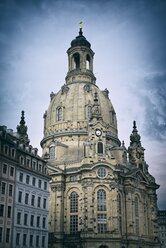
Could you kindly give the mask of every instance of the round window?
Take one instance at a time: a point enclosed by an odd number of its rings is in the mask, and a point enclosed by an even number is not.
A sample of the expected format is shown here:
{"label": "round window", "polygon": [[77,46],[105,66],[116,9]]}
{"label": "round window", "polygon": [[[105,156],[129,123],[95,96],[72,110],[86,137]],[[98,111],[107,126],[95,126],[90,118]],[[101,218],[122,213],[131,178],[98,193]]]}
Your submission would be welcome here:
{"label": "round window", "polygon": [[107,176],[107,172],[105,168],[104,167],[100,167],[97,172],[98,177],[103,178],[105,178]]}

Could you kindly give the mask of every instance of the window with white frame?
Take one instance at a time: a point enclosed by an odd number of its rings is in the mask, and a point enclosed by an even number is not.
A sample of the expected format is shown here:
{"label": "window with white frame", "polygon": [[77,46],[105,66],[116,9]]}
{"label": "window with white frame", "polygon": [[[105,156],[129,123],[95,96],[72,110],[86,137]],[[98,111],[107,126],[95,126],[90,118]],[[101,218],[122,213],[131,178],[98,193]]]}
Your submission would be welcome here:
{"label": "window with white frame", "polygon": [[9,184],[9,196],[12,197],[13,195],[13,185],[11,184]]}
{"label": "window with white frame", "polygon": [[122,204],[121,199],[121,195],[119,194],[118,193],[117,197],[118,211],[119,214],[123,213],[122,212],[122,205],[121,207]]}
{"label": "window with white frame", "polygon": [[19,181],[22,182],[23,182],[23,174],[24,173],[20,172],[19,177]]}
{"label": "window with white frame", "polygon": [[138,197],[135,197],[135,216],[138,217],[139,215],[139,206],[137,205],[139,205],[138,201]]}
{"label": "window with white frame", "polygon": [[26,162],[27,167],[30,167],[30,162],[32,161],[28,158],[27,157]]}
{"label": "window with white frame", "polygon": [[117,197],[117,205],[119,220],[119,229],[121,233],[122,231],[122,201],[121,194],[118,194]]}
{"label": "window with white frame", "polygon": [[62,107],[58,107],[56,110],[56,120],[58,121],[62,121],[63,115]]}
{"label": "window with white frame", "polygon": [[10,176],[13,177],[14,175],[14,167],[11,166],[10,169]]}
{"label": "window with white frame", "polygon": [[30,226],[34,226],[34,215],[31,215],[30,222]]}
{"label": "window with white frame", "polygon": [[40,208],[41,204],[41,197],[39,196],[38,195],[37,206],[38,207]]}
{"label": "window with white frame", "polygon": [[32,179],[32,185],[35,186],[36,186],[36,178],[34,176]]}
{"label": "window with white frame", "polygon": [[18,194],[18,202],[21,203],[22,201],[22,191],[19,191]]}
{"label": "window with white frame", "polygon": [[2,195],[6,194],[6,184],[7,183],[3,182],[1,184],[1,194],[4,194]]}
{"label": "window with white frame", "polygon": [[31,198],[31,206],[34,206],[35,204],[35,195],[32,195]]}
{"label": "window with white frame", "polygon": [[20,164],[23,165],[24,165],[24,157],[21,156],[20,159]]}
{"label": "window with white frame", "polygon": [[21,223],[21,212],[18,212],[17,215],[17,224],[20,225]]}
{"label": "window with white frame", "polygon": [[45,240],[46,240],[44,235],[43,237],[42,235],[42,248],[46,247],[45,246]]}
{"label": "window with white frame", "polygon": [[98,233],[105,233],[107,230],[107,218],[106,214],[102,213],[101,213],[97,215],[98,229]]}
{"label": "window with white frame", "polygon": [[40,227],[40,216],[37,216],[37,222],[36,226],[39,227]]}
{"label": "window with white frame", "polygon": [[4,152],[7,156],[8,155],[9,149],[9,147],[5,145],[4,148]]}
{"label": "window with white frame", "polygon": [[23,234],[23,246],[26,246],[27,244],[27,234]]}
{"label": "window with white frame", "polygon": [[4,204],[0,204],[0,217],[3,217],[4,213]]}
{"label": "window with white frame", "polygon": [[38,181],[38,188],[41,188],[42,182],[40,178]]}
{"label": "window with white frame", "polygon": [[26,212],[24,215],[24,225],[27,226],[28,224],[28,214]]}
{"label": "window with white frame", "polygon": [[43,217],[42,228],[44,228],[45,230],[46,226],[46,217]]}
{"label": "window with white frame", "polygon": [[44,190],[47,190],[47,182],[44,182]]}
{"label": "window with white frame", "polygon": [[106,194],[105,190],[101,189],[97,191],[97,210],[100,211],[106,211]]}
{"label": "window with white frame", "polygon": [[3,164],[3,174],[7,174],[7,164]]}
{"label": "window with white frame", "polygon": [[92,117],[92,106],[88,105],[87,108],[87,117],[89,121]]}
{"label": "window with white frame", "polygon": [[78,230],[78,215],[71,215],[70,218],[70,233],[76,233]]}
{"label": "window with white frame", "polygon": [[55,159],[55,146],[50,146],[49,149],[49,158],[51,159]]}
{"label": "window with white frame", "polygon": [[102,167],[100,167],[97,172],[98,177],[103,178],[104,178],[108,175],[107,174],[106,168]]}
{"label": "window with white frame", "polygon": [[39,235],[37,235],[36,238],[36,247],[39,247]]}
{"label": "window with white frame", "polygon": [[139,200],[137,196],[135,198],[135,231],[138,236],[139,234]]}
{"label": "window with white frame", "polygon": [[13,147],[11,150],[11,155],[14,159],[15,155],[15,149]]}
{"label": "window with white frame", "polygon": [[78,194],[76,192],[72,192],[70,195],[70,213],[74,213],[78,212]]}
{"label": "window with white frame", "polygon": [[75,213],[78,213],[78,196],[77,192],[73,191],[70,195],[70,233],[76,233],[78,230],[78,215]]}
{"label": "window with white frame", "polygon": [[29,193],[25,193],[25,204],[28,204],[29,198]]}
{"label": "window with white frame", "polygon": [[20,245],[20,233],[17,233],[16,236],[16,245]]}
{"label": "window with white frame", "polygon": [[30,176],[28,175],[26,175],[26,184],[29,184],[30,180]]}
{"label": "window with white frame", "polygon": [[30,248],[31,247],[33,246],[33,235],[31,233],[29,241]]}
{"label": "window with white frame", "polygon": [[11,213],[12,207],[10,206],[8,206],[7,217],[7,218],[11,218]]}
{"label": "window with white frame", "polygon": [[43,209],[46,209],[46,205],[47,199],[45,197],[43,200]]}

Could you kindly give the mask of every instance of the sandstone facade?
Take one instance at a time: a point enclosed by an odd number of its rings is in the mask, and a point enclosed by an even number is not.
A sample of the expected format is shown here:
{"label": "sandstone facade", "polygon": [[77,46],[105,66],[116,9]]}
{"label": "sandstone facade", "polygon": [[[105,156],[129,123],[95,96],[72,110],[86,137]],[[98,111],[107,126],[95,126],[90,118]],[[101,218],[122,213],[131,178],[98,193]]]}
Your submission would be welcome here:
{"label": "sandstone facade", "polygon": [[108,90],[101,91],[96,84],[96,79],[93,73],[93,61],[94,53],[91,48],[91,44],[87,41],[82,32],[82,27],[78,35],[71,43],[71,47],[67,50],[69,68],[66,78],[66,82],[58,93],[51,93],[50,97],[51,99],[48,109],[44,115],[44,137],[41,143],[43,150],[43,156],[48,162],[49,171],[52,178],[50,186],[49,233],[50,231],[49,246],[58,248],[63,247],[104,248],[142,248],[159,247],[157,219],[157,205],[156,190],[159,186],[155,182],[154,177],[149,174],[147,165],[144,159],[144,149],[141,144],[135,121],[134,121],[132,133],[130,137],[130,145],[127,150],[125,145],[119,141],[118,137],[116,113],[110,100]]}

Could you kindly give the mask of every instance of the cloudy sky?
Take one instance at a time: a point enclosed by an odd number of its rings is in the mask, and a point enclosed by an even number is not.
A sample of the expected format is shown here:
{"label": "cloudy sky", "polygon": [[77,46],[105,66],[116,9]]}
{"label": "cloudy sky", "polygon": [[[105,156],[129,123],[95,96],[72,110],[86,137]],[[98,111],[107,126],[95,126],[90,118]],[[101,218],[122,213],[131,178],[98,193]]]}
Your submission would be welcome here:
{"label": "cloudy sky", "polygon": [[43,114],[49,104],[51,91],[57,92],[64,83],[68,67],[66,50],[70,47],[70,41],[78,35],[79,21],[83,20],[83,31],[86,38],[91,42],[92,48],[95,53],[94,72],[97,79],[97,85],[102,89],[108,88],[110,97],[116,111],[118,120],[119,140],[125,140],[126,148],[129,144],[129,136],[132,130],[132,122],[136,119],[139,132],[141,136],[142,144],[146,149],[145,158],[149,166],[150,173],[156,178],[156,182],[161,185],[158,191],[158,205],[160,209],[166,209],[166,111],[166,5],[166,0],[104,0],[100,1],[94,0],[89,1],[83,0],[0,0],[0,124],[15,129],[19,122],[21,110],[25,110],[26,120],[30,140],[32,145],[40,149],[40,142],[43,137]]}

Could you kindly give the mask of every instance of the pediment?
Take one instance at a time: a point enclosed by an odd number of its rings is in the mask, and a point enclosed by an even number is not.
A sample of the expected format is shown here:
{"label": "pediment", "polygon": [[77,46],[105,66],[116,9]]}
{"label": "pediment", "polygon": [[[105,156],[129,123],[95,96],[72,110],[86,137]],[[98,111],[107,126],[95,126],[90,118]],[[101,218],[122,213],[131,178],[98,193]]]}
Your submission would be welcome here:
{"label": "pediment", "polygon": [[144,172],[140,169],[138,168],[136,168],[132,170],[126,173],[128,174],[125,176],[129,177],[138,178],[140,182],[142,182],[148,184],[149,182],[148,178],[147,177]]}
{"label": "pediment", "polygon": [[59,174],[63,174],[64,173],[63,170],[60,169],[51,165],[49,165],[47,166],[49,173],[49,175],[54,175],[54,174],[58,175]]}

